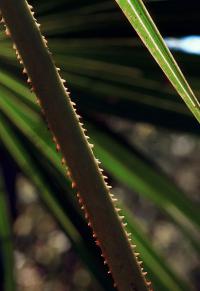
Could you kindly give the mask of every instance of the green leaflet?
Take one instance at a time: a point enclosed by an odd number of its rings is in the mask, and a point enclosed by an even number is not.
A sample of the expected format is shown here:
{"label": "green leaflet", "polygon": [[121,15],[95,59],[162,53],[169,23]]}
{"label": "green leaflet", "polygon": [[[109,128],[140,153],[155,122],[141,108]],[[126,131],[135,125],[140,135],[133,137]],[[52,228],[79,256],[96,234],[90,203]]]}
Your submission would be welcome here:
{"label": "green leaflet", "polygon": [[[178,104],[169,99],[162,100],[159,96],[162,95],[157,92],[157,96],[153,98],[148,94],[135,93],[129,88],[108,82],[106,80],[105,69],[103,72],[97,71],[99,75],[103,76],[104,82],[100,80],[91,79],[84,75],[69,73],[65,73],[64,75],[76,89],[81,90],[81,98],[79,98],[78,94],[73,94],[81,110],[88,113],[88,114],[101,113],[112,115],[132,120],[141,120],[147,122],[155,123],[168,128],[173,128],[173,130],[186,131],[199,133],[198,125],[187,109],[183,104]],[[33,95],[21,80],[1,69],[0,76],[0,83],[11,90],[23,100],[23,102],[38,112],[40,112],[39,108],[33,101]],[[109,99],[109,95],[117,97],[114,103]],[[147,78],[143,82],[147,82],[149,86],[152,85],[152,81],[149,84]],[[155,87],[161,88],[163,87],[159,84]],[[159,119],[161,115],[163,119]],[[137,77],[137,82],[140,82]],[[142,95],[145,98],[141,98]]]}
{"label": "green leaflet", "polygon": [[200,123],[200,105],[198,100],[195,96],[178,66],[169,50],[163,40],[159,32],[144,5],[141,0],[115,0],[119,5],[129,21],[136,31],[150,52],[154,58],[166,75],[174,87],[180,95],[190,110]]}
{"label": "green leaflet", "polygon": [[1,285],[3,282],[3,290],[6,291],[14,291],[15,289],[14,274],[14,258],[12,236],[11,225],[9,209],[7,203],[7,199],[4,184],[3,178],[0,171],[0,259],[2,263],[3,267],[1,272],[3,272],[3,280],[1,277]]}

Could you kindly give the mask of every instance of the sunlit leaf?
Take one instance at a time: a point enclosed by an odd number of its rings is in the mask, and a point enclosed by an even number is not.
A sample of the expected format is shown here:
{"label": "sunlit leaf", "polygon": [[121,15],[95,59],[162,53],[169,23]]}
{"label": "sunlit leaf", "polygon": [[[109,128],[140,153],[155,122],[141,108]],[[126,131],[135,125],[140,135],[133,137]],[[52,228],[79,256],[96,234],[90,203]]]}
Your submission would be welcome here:
{"label": "sunlit leaf", "polygon": [[185,102],[198,121],[200,122],[200,104],[198,100],[195,96],[178,66],[174,59],[172,55],[165,44],[161,36],[152,19],[141,0],[115,0],[119,5],[129,21],[143,41],[152,55],[173,85]]}

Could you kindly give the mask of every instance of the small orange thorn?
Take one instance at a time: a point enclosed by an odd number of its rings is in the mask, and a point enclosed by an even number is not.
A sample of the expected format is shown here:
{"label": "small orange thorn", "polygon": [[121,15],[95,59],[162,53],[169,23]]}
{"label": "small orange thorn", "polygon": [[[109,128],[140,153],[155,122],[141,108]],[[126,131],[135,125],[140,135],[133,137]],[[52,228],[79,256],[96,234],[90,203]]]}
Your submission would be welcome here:
{"label": "small orange thorn", "polygon": [[112,198],[113,203],[114,202],[117,202],[117,198]]}
{"label": "small orange thorn", "polygon": [[[66,80],[61,78],[62,83],[66,83]],[[66,88],[65,87],[65,89],[66,89]]]}
{"label": "small orange thorn", "polygon": [[91,149],[94,148],[94,145],[90,143],[89,144],[89,145]]}
{"label": "small orange thorn", "polygon": [[[40,99],[37,98],[36,101],[36,102],[41,108],[41,103]],[[44,111],[42,107],[41,110],[44,115]]]}
{"label": "small orange thorn", "polygon": [[150,287],[152,284],[150,281],[146,281],[147,286]]}
{"label": "small orange thorn", "polygon": [[11,36],[11,35],[9,30],[6,26],[5,33],[7,36]]}
{"label": "small orange thorn", "polygon": [[144,272],[142,273],[144,277],[145,276],[147,275],[147,272]]}
{"label": "small orange thorn", "polygon": [[71,185],[73,189],[76,188],[76,183],[73,181]]}
{"label": "small orange thorn", "polygon": [[42,36],[43,41],[46,46],[48,42],[44,36]]}
{"label": "small orange thorn", "polygon": [[31,92],[34,92],[35,90],[36,89],[32,86],[30,89]]}
{"label": "small orange thorn", "polygon": [[60,150],[60,145],[58,144],[56,144],[56,151],[59,152]]}
{"label": "small orange thorn", "polygon": [[80,197],[78,200],[78,201],[81,205],[83,203],[83,199]]}

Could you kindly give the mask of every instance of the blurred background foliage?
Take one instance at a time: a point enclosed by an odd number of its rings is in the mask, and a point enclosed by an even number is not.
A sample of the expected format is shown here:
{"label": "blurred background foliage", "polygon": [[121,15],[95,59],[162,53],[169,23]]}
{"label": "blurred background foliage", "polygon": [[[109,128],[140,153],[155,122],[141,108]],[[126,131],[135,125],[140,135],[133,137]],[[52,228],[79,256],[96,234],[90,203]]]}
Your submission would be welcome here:
{"label": "blurred background foliage", "polygon": [[[61,67],[61,74],[67,81],[72,100],[76,102],[78,110],[84,121],[89,135],[94,143],[96,156],[100,159],[118,198],[133,238],[155,290],[200,290],[199,237],[200,218],[199,211],[199,191],[200,187],[199,172],[200,152],[199,125],[178,96],[140,41],[114,1],[109,0],[103,1],[42,0],[30,2],[34,7],[43,34],[47,37],[49,47],[57,66]],[[46,124],[45,119],[36,103],[36,97],[30,91],[16,59],[11,40],[6,37],[1,26],[0,37],[0,158],[1,173],[0,216],[1,255],[0,260],[1,290],[58,290],[114,290],[111,276],[107,274],[107,267],[103,264],[98,247],[94,244],[91,232],[88,228],[61,163],[61,156],[57,153]],[[167,1],[144,1],[164,37],[178,37],[199,34],[199,21],[200,2],[191,0],[189,4],[181,0]],[[175,51],[173,54],[195,92],[199,97],[199,56]],[[12,270],[14,264],[14,276]]]}

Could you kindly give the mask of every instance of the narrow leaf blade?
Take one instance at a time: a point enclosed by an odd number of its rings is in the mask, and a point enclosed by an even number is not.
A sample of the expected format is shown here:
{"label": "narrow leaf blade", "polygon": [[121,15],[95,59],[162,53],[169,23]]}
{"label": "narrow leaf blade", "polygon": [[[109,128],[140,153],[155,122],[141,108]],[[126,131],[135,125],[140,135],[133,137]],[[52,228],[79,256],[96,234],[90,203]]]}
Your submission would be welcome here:
{"label": "narrow leaf blade", "polygon": [[176,90],[182,98],[190,110],[200,123],[200,104],[186,80],[164,41],[152,19],[141,0],[115,0],[119,5],[129,21],[136,31],[154,58],[168,78]]}

